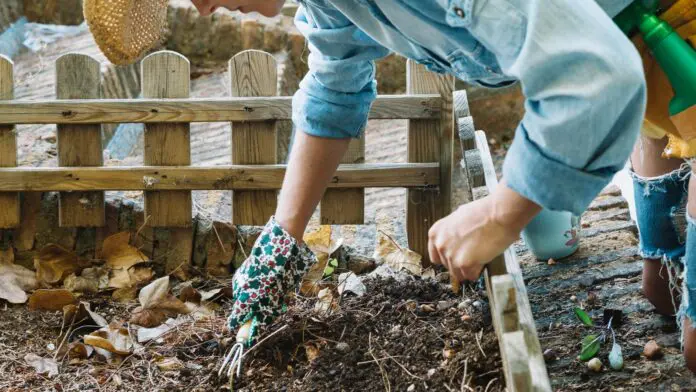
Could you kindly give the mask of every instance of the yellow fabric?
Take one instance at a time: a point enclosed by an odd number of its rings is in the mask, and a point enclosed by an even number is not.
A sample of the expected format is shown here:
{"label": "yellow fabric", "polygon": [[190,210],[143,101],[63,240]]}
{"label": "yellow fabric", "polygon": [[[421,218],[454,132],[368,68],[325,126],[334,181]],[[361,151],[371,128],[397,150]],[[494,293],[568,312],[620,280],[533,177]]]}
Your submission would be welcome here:
{"label": "yellow fabric", "polygon": [[[640,37],[633,40],[642,57],[646,76],[648,92],[648,101],[642,133],[649,137],[659,139],[667,136],[669,141],[664,153],[664,157],[685,158],[696,157],[696,140],[686,141],[680,138],[677,130],[669,115],[669,103],[673,96],[673,90],[665,74],[656,62]],[[659,16],[670,24],[680,36],[690,42],[692,46],[696,46],[696,0],[679,0]]]}

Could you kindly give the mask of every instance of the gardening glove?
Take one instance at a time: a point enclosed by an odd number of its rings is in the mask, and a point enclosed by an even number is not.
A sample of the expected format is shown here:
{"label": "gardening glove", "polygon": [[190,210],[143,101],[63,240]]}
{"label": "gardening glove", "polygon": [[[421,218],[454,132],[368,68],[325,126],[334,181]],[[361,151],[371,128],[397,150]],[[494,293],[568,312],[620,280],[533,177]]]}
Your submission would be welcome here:
{"label": "gardening glove", "polygon": [[266,225],[258,238],[247,259],[234,275],[233,282],[233,292],[234,302],[231,314],[228,319],[229,328],[234,331],[251,320],[251,329],[245,344],[250,347],[255,340],[260,328],[272,323],[279,316],[286,311],[285,296],[299,285],[304,276],[317,261],[316,257],[305,244],[299,245],[297,240],[282,228],[272,217]]}

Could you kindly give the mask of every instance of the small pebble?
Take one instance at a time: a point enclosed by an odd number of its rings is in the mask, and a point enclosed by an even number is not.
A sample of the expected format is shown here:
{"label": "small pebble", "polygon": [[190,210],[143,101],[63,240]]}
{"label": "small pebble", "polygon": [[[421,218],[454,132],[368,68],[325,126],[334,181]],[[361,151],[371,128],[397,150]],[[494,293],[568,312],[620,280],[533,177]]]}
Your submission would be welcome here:
{"label": "small pebble", "polygon": [[411,392],[415,391],[415,384],[411,384],[407,389],[407,392]]}
{"label": "small pebble", "polygon": [[592,358],[587,364],[588,368],[593,371],[596,372],[600,372],[602,368],[603,364],[599,358]]}
{"label": "small pebble", "polygon": [[429,369],[427,373],[427,375],[430,379],[436,372],[436,369]]}
{"label": "small pebble", "polygon": [[460,310],[465,310],[469,305],[465,302],[460,302],[457,307]]}
{"label": "small pebble", "polygon": [[547,264],[551,266],[556,264],[556,261],[552,258],[550,258],[547,263]]}
{"label": "small pebble", "polygon": [[483,304],[482,302],[477,300],[478,301],[474,301],[472,304],[476,309],[481,310],[483,306]]}
{"label": "small pebble", "polygon": [[575,302],[577,299],[578,298],[574,295],[570,297],[570,300],[573,302]]}
{"label": "small pebble", "polygon": [[416,302],[411,300],[409,300],[406,304],[406,309],[410,311],[412,311],[416,310],[417,306]]}
{"label": "small pebble", "polygon": [[663,354],[661,348],[655,340],[651,340],[645,345],[643,353],[644,356],[649,359],[657,359],[661,358]]}
{"label": "small pebble", "polygon": [[443,356],[445,359],[449,359],[455,356],[455,352],[454,350],[445,348],[444,350],[443,348]]}
{"label": "small pebble", "polygon": [[437,305],[437,309],[441,311],[450,308],[452,305],[453,304],[449,301],[439,301]]}
{"label": "small pebble", "polygon": [[547,349],[543,352],[543,356],[546,361],[552,361],[557,359],[558,357],[556,353],[553,349]]}
{"label": "small pebble", "polygon": [[470,315],[466,314],[461,316],[461,321],[467,322],[465,321],[470,321],[472,317]]}
{"label": "small pebble", "polygon": [[56,347],[55,346],[53,343],[49,343],[47,346],[47,350],[50,351],[54,351]]}
{"label": "small pebble", "polygon": [[336,349],[340,352],[345,353],[349,351],[350,351],[350,347],[347,343],[343,342],[339,342],[338,344],[337,342]]}

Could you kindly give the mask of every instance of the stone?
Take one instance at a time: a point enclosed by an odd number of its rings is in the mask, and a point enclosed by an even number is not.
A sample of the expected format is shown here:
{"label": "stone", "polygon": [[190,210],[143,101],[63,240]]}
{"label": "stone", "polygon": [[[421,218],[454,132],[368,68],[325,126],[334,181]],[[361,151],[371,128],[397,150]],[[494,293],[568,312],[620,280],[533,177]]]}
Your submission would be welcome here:
{"label": "stone", "polygon": [[663,356],[662,349],[655,340],[651,340],[644,346],[643,355],[648,359],[654,360],[659,359]]}
{"label": "stone", "polygon": [[596,372],[600,372],[602,369],[603,365],[600,359],[598,358],[592,358],[587,364],[588,368],[593,371]]}

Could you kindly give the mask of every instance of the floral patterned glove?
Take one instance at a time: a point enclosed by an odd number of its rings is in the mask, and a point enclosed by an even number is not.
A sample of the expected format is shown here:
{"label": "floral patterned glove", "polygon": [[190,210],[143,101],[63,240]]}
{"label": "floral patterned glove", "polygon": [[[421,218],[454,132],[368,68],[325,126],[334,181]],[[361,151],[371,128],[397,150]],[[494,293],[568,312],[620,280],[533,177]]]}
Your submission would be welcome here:
{"label": "floral patterned glove", "polygon": [[234,331],[249,321],[252,323],[246,345],[251,346],[256,338],[259,328],[272,323],[278,316],[286,311],[285,295],[296,288],[306,273],[317,261],[316,257],[305,244],[299,245],[293,237],[277,224],[273,216],[266,225],[257,240],[248,258],[237,271],[233,279],[233,294],[235,303],[228,319],[229,328]]}

